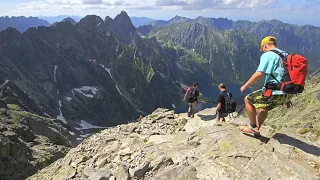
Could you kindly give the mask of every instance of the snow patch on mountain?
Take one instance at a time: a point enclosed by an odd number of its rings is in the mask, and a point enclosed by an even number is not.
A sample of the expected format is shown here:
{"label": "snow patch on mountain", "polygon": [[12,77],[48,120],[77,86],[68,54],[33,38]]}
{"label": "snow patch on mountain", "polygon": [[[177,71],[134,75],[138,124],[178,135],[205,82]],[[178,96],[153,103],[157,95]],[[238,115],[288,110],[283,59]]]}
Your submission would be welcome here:
{"label": "snow patch on mountain", "polygon": [[95,129],[103,129],[108,127],[106,127],[96,126],[89,123],[83,120],[82,119],[79,125],[82,127],[80,128],[74,128],[78,130]]}
{"label": "snow patch on mountain", "polygon": [[60,120],[61,121],[66,124],[67,124],[67,122],[65,118],[63,117],[62,112],[60,107],[59,110],[60,114],[58,115],[56,119]]}
{"label": "snow patch on mountain", "polygon": [[103,64],[102,64],[99,65],[106,70],[109,74],[111,78],[112,80],[113,78],[111,74],[111,69],[106,68]]}
{"label": "snow patch on mountain", "polygon": [[92,135],[93,134],[83,134],[85,135],[80,135],[80,137],[85,138],[86,138]]}
{"label": "snow patch on mountain", "polygon": [[124,96],[124,94],[122,93],[117,85],[115,85],[116,88],[120,94]]}
{"label": "snow patch on mountain", "polygon": [[54,80],[56,84],[57,82],[56,73],[58,66],[59,65],[55,65],[54,68],[54,72],[53,76],[54,74]]}
{"label": "snow patch on mountain", "polygon": [[[75,96],[74,90],[75,91],[83,95],[84,96],[91,98],[93,98],[97,91],[97,88],[96,87],[84,86],[80,88],[75,88],[71,90],[74,96]],[[93,94],[88,94],[88,92],[90,92]]]}

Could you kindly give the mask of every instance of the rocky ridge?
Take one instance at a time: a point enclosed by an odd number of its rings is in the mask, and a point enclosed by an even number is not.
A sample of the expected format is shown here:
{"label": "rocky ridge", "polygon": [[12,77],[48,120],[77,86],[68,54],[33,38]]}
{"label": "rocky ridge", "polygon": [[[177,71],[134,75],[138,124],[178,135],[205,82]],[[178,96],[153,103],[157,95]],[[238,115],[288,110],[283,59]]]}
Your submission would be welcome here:
{"label": "rocky ridge", "polygon": [[[119,126],[107,129],[90,137],[77,147],[73,149],[64,157],[28,179],[306,179],[315,180],[320,178],[320,155],[319,146],[310,145],[310,142],[297,134],[284,134],[278,133],[271,126],[263,126],[262,138],[254,138],[242,133],[238,129],[238,125],[246,122],[246,118],[230,119],[225,123],[215,123],[213,113],[215,109],[207,109],[201,112],[194,118],[187,118],[185,114],[177,114],[167,109],[158,109],[150,115],[145,117],[139,122]],[[303,147],[295,145],[294,141],[309,147],[307,152]],[[291,142],[285,140],[291,137]]]}
{"label": "rocky ridge", "polygon": [[7,104],[2,100],[0,98],[0,179],[24,179],[57,160],[65,156],[72,146],[76,145],[76,140],[73,133],[61,123],[61,122],[24,111],[23,108],[15,104]]}

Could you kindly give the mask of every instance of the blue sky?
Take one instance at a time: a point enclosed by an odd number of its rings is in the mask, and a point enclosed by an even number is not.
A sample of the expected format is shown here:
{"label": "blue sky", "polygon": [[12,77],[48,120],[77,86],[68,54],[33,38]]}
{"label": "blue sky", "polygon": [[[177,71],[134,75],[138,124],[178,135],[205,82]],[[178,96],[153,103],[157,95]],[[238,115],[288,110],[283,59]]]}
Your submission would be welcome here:
{"label": "blue sky", "polygon": [[320,0],[0,0],[0,16],[8,15],[9,16],[42,16],[73,15],[84,16],[90,14],[95,14],[103,17],[108,16],[113,17],[123,10],[127,11],[130,16],[147,17],[158,19],[168,19],[178,15],[193,18],[198,16],[211,17],[227,17],[234,20],[245,19],[256,21],[264,19],[277,19],[285,22],[297,24],[312,24],[320,27]]}

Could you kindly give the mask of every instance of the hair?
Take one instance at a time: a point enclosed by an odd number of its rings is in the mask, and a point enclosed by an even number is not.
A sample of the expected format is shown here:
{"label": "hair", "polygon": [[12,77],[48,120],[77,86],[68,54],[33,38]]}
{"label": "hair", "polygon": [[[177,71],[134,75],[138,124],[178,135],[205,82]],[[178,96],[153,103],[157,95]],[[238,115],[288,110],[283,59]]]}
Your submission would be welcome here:
{"label": "hair", "polygon": [[199,85],[198,82],[195,82],[193,85],[194,87]]}
{"label": "hair", "polygon": [[276,40],[277,39],[273,38],[268,39],[272,42],[268,43],[268,44],[272,45],[277,46]]}
{"label": "hair", "polygon": [[272,42],[267,44],[277,46],[277,43],[276,42]]}
{"label": "hair", "polygon": [[221,83],[217,86],[223,89],[226,89],[226,87],[224,83]]}

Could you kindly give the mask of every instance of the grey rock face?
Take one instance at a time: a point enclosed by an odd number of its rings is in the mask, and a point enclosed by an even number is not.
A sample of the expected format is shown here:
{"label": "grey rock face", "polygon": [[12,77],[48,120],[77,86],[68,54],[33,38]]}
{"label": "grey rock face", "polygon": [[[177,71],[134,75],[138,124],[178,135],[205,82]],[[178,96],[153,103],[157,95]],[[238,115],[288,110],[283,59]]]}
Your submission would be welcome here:
{"label": "grey rock face", "polygon": [[[291,146],[282,144],[276,136],[273,138],[273,129],[267,126],[263,127],[262,135],[270,138],[259,139],[248,136],[240,132],[236,126],[228,118],[226,123],[217,125],[214,121],[203,121],[200,117],[187,118],[185,114],[176,115],[171,111],[164,109],[157,109],[154,113],[143,118],[140,122],[117,126],[101,132],[90,137],[77,147],[73,149],[63,158],[28,179],[46,179],[61,174],[59,169],[69,166],[64,164],[71,158],[79,163],[75,166],[77,173],[73,179],[110,177],[112,179],[179,179],[183,180],[188,179],[290,179],[306,179],[315,180],[319,178],[320,171],[314,165],[319,163],[319,157],[314,153],[308,153]],[[202,114],[212,111],[203,111]]]}
{"label": "grey rock face", "polygon": [[65,155],[76,141],[71,132],[58,121],[56,120],[46,118],[20,110],[19,105],[9,104],[7,109],[0,108],[0,177],[4,179],[24,179],[40,170],[56,160],[65,156]]}

